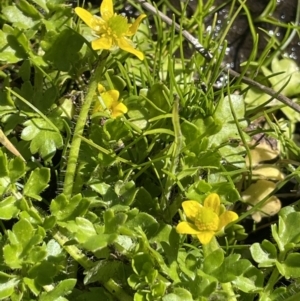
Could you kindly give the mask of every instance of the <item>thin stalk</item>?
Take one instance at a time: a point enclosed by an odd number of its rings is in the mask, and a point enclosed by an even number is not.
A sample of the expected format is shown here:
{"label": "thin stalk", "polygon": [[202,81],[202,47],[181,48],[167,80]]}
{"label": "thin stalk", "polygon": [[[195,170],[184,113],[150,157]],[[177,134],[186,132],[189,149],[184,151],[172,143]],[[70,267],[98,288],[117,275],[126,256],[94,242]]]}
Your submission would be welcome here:
{"label": "thin stalk", "polygon": [[167,206],[166,202],[170,199],[171,189],[174,183],[174,179],[179,162],[179,157],[182,150],[183,144],[183,138],[180,126],[179,113],[179,103],[178,99],[175,99],[173,105],[172,120],[174,131],[174,136],[175,134],[172,153],[171,158],[171,162],[169,170],[170,174],[171,175],[168,175],[164,190],[164,192],[162,202],[162,207],[165,211],[166,210],[168,206]]}
{"label": "thin stalk", "polygon": [[57,231],[58,232],[53,233],[53,237],[65,250],[68,254],[86,270],[87,270],[93,267],[94,263],[86,257],[86,255],[79,249],[74,245],[65,245],[69,240],[68,238],[64,236],[61,232]]}
{"label": "thin stalk", "polygon": [[86,96],[79,114],[74,133],[73,139],[71,144],[70,149],[67,165],[65,178],[64,183],[63,192],[69,200],[71,198],[73,190],[74,179],[76,174],[76,168],[78,160],[79,152],[84,129],[89,112],[94,97],[96,92],[97,85],[102,76],[104,67],[106,60],[102,60],[104,61],[99,62],[89,84]]}
{"label": "thin stalk", "polygon": [[[200,53],[208,62],[212,60],[214,56],[210,52],[206,50],[204,46],[200,44],[199,40],[192,35],[187,31],[182,29],[181,26],[174,22],[174,25],[172,20],[163,13],[154,7],[152,4],[148,3],[144,0],[137,0],[144,8],[153,14],[158,16],[166,23],[170,26],[174,26],[177,32],[180,32],[185,39],[194,47],[196,51]],[[297,112],[300,113],[300,105],[294,102],[287,97],[277,92],[272,89],[253,80],[247,77],[243,76],[241,79],[242,82],[250,86],[258,89],[278,100],[286,105],[290,107]],[[221,69],[229,74],[232,78],[240,78],[241,74],[227,67],[225,63],[221,64]]]}
{"label": "thin stalk", "polygon": [[[267,301],[271,299],[269,297],[270,295],[274,289],[274,287],[278,281],[278,280],[281,276],[277,267],[275,265],[274,268],[270,277],[264,289],[260,295],[260,301]],[[279,262],[283,262],[285,260],[286,256],[286,250],[282,250],[284,251],[281,251],[278,257],[278,260]]]}
{"label": "thin stalk", "polygon": [[116,298],[121,301],[133,301],[132,297],[125,293],[125,292],[114,280],[110,279],[110,280],[103,284],[103,285],[107,291],[108,291]]}

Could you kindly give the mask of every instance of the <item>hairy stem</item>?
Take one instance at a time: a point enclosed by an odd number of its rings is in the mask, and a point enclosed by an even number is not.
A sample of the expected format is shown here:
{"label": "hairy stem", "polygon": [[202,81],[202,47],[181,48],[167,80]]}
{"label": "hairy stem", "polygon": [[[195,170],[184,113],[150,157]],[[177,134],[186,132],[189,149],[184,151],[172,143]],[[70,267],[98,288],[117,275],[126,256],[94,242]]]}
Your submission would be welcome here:
{"label": "hairy stem", "polygon": [[81,143],[81,139],[91,105],[93,101],[93,98],[96,92],[97,85],[102,76],[105,60],[98,63],[98,64],[94,73],[90,80],[86,96],[84,100],[83,105],[80,111],[76,125],[72,142],[71,143],[66,172],[64,183],[63,193],[65,194],[68,199],[70,199],[72,195],[73,189],[74,180],[76,173],[76,167],[78,160],[79,152]]}

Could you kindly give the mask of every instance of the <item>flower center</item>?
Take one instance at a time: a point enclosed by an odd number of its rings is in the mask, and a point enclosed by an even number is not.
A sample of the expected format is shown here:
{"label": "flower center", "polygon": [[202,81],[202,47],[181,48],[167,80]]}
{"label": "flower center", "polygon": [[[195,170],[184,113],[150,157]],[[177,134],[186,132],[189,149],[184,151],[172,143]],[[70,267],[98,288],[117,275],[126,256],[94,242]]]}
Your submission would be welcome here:
{"label": "flower center", "polygon": [[211,210],[206,208],[202,208],[202,209],[198,211],[197,215],[195,218],[195,222],[194,222],[197,228],[201,231],[212,231],[216,232],[218,229],[219,222],[219,218],[218,215]]}
{"label": "flower center", "polygon": [[115,36],[118,38],[122,37],[122,36],[128,32],[129,28],[127,18],[120,15],[115,15],[109,19],[107,23],[108,27],[108,31],[110,31],[110,34]]}

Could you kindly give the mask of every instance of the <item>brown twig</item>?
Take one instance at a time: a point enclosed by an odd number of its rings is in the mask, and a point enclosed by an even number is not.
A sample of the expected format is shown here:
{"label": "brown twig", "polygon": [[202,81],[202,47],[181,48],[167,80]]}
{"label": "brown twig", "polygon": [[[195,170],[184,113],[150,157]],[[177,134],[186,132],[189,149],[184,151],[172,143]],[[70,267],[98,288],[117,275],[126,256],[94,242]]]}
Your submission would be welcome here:
{"label": "brown twig", "polygon": [[[144,0],[135,0],[139,3],[147,10],[151,13],[160,17],[164,22],[170,26],[174,26],[176,31],[181,33],[184,38],[191,44],[194,46],[195,50],[201,54],[207,61],[211,61],[213,59],[213,55],[201,45],[197,38],[196,38],[187,31],[181,28],[179,24],[175,23],[173,25],[173,21],[163,13],[155,8],[152,4],[149,3]],[[259,83],[247,77],[243,76],[241,79],[242,82],[252,87],[254,87],[260,90],[290,107],[299,113],[300,113],[300,106],[296,103],[291,100],[287,97],[262,84]],[[241,74],[229,68],[224,64],[220,65],[224,71],[228,73],[231,77],[236,78],[240,78]]]}

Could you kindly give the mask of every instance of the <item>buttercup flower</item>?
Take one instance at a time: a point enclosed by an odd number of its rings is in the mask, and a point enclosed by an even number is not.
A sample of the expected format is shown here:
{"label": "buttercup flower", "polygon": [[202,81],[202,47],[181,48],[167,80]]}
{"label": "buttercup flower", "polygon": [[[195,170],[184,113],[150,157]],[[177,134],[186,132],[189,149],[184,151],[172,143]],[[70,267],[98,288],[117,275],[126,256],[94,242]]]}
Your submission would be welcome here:
{"label": "buttercup flower", "polygon": [[203,206],[196,201],[193,200],[185,201],[182,204],[183,209],[186,216],[190,221],[190,222],[183,221],[178,224],[176,228],[177,232],[181,234],[189,234],[196,235],[202,244],[208,244],[215,235],[220,231],[227,225],[238,218],[238,216],[235,212],[231,211],[226,211],[224,206],[221,205],[219,196],[215,193],[211,193],[204,201]]}
{"label": "buttercup flower", "polygon": [[112,50],[118,47],[125,51],[126,51],[135,55],[141,60],[145,59],[143,53],[135,49],[131,40],[127,38],[133,36],[137,31],[138,27],[140,23],[146,16],[145,14],[140,15],[133,24],[129,24],[127,18],[121,15],[114,14],[113,4],[112,0],[103,0],[100,7],[100,11],[101,17],[94,15],[94,16],[84,9],[79,7],[75,7],[75,13],[96,33],[94,34],[100,38],[92,41],[92,47],[94,50],[103,49]]}
{"label": "buttercup flower", "polygon": [[105,111],[105,109],[109,110],[111,117],[114,118],[121,116],[126,113],[127,113],[128,110],[126,106],[122,103],[118,101],[119,97],[119,91],[115,90],[113,90],[105,91],[105,88],[100,84],[98,84],[98,91],[103,101],[106,108],[103,108],[100,101],[97,100],[93,110],[93,113],[100,111]]}

